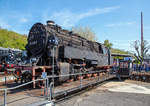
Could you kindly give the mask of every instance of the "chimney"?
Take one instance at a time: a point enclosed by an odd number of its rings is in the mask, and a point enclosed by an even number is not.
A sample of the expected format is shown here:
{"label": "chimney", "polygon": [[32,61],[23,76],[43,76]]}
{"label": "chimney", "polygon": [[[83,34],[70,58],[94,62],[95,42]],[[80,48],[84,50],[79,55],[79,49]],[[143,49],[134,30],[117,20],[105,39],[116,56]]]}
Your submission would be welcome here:
{"label": "chimney", "polygon": [[54,21],[48,20],[47,23],[47,25],[54,25],[56,23]]}

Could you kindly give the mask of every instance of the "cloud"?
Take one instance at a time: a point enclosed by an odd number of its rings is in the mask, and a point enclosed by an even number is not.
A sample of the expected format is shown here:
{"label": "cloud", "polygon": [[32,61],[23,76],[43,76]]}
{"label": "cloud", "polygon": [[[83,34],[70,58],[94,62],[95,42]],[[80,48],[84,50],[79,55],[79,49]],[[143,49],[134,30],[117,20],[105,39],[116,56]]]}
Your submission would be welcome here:
{"label": "cloud", "polygon": [[132,40],[116,40],[112,41],[113,45],[113,47],[119,49],[123,50],[130,51],[134,50],[132,46],[131,45],[132,42],[136,40],[132,39],[134,40],[130,39]]}
{"label": "cloud", "polygon": [[[113,48],[115,48],[123,50],[130,51],[131,52],[132,51],[136,52],[135,51],[132,45],[135,40],[136,39],[132,39],[130,40],[117,40],[111,41],[113,45]],[[145,39],[149,42],[150,42],[150,39]]]}
{"label": "cloud", "polygon": [[131,42],[136,41],[134,40],[117,40],[113,41],[114,46],[115,45],[124,46],[129,46]]}
{"label": "cloud", "polygon": [[136,23],[134,22],[119,22],[121,23],[108,24],[105,25],[105,27],[112,27],[110,28],[115,27],[127,26],[134,25]]}
{"label": "cloud", "polygon": [[32,15],[30,14],[24,14],[16,12],[12,12],[8,14],[3,14],[0,18],[0,27],[3,28],[10,30],[13,30],[17,28],[18,26],[20,28],[21,27],[26,24],[23,24],[28,22],[32,19]]}
{"label": "cloud", "polygon": [[108,13],[121,7],[119,6],[112,6],[114,7],[99,8],[91,9],[86,12],[82,13],[74,13],[67,9],[59,11],[60,12],[55,12],[51,15],[49,17],[48,12],[45,12],[43,15],[43,21],[49,20],[50,19],[55,21],[59,24],[65,27],[70,27],[75,25],[76,23],[85,18],[98,15],[101,14]]}
{"label": "cloud", "polygon": [[22,17],[21,19],[20,17],[20,22],[23,23],[29,22],[28,21],[28,19],[24,17]]}
{"label": "cloud", "polygon": [[0,26],[1,28],[10,29],[12,27],[8,24],[9,23],[4,20],[4,19],[0,18]]}

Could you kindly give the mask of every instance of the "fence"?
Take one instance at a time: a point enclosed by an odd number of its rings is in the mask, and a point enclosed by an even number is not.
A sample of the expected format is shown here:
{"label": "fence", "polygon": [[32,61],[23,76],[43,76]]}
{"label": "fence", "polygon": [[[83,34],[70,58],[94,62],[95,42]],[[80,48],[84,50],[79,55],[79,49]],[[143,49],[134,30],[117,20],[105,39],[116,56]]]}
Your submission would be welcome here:
{"label": "fence", "polygon": [[[15,87],[9,88],[0,89],[0,91],[4,91],[4,106],[8,105],[7,104],[7,92],[10,90],[12,90],[23,87],[24,86],[25,86],[34,82],[40,81],[44,81],[45,82],[44,86],[45,84],[44,91],[44,95],[47,99],[48,98],[50,99],[48,100],[52,100],[50,98],[52,98],[51,96],[52,94],[48,94],[48,91],[49,89],[52,90],[52,87],[53,83],[50,83],[49,85],[48,81],[48,77],[47,79],[39,79],[25,83],[21,85]],[[47,89],[47,93],[46,95],[46,91]],[[51,93],[53,92],[51,91],[50,91]],[[47,96],[49,95],[50,97]]]}

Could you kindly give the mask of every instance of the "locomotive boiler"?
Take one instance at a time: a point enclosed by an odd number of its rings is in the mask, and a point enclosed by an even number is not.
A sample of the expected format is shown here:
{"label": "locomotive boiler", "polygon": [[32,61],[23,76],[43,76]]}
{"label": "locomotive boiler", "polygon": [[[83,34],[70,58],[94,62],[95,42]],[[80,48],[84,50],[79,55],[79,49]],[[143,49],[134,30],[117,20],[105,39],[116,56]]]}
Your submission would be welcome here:
{"label": "locomotive boiler", "polygon": [[[34,24],[30,30],[28,37],[28,42],[26,46],[27,54],[28,52],[28,57],[33,60],[34,60],[34,64],[40,66],[50,66],[54,65],[55,67],[55,74],[57,75],[61,75],[77,73],[80,66],[86,70],[87,71],[94,71],[94,67],[101,66],[107,66],[112,64],[112,60],[110,52],[111,51],[102,44],[97,42],[90,41],[71,31],[70,31],[63,29],[52,21],[47,21],[47,24],[45,25],[41,23],[38,23]],[[69,78],[65,77],[66,78],[62,77],[58,79],[62,81],[63,81]],[[48,72],[48,74],[53,74],[50,72]]]}

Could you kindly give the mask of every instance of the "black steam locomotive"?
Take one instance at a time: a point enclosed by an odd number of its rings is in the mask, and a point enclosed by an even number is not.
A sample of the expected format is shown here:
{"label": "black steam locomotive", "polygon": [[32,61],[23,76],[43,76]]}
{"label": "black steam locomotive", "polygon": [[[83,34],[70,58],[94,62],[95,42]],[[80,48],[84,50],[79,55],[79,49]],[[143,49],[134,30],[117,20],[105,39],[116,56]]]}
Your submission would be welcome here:
{"label": "black steam locomotive", "polygon": [[72,71],[78,69],[77,65],[78,66],[81,66],[83,63],[86,70],[90,69],[91,72],[91,68],[99,66],[107,66],[112,64],[112,60],[110,52],[110,50],[103,45],[97,42],[93,42],[86,39],[71,31],[65,30],[63,29],[52,21],[47,21],[47,25],[42,25],[44,24],[38,23],[34,24],[30,30],[28,37],[28,43],[26,46],[27,53],[29,58],[33,60],[32,61],[35,65],[42,66],[50,66],[54,64],[56,71],[55,69],[55,74],[60,75],[61,75],[78,72],[76,71]]}

